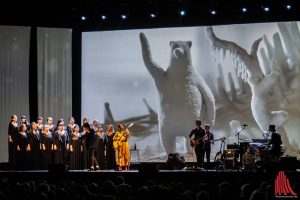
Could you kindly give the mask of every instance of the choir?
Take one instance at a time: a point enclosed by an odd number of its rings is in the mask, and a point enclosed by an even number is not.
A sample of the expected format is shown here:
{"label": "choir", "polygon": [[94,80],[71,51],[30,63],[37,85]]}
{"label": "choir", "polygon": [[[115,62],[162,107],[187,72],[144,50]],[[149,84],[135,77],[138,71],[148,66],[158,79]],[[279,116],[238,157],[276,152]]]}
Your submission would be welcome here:
{"label": "choir", "polygon": [[[38,117],[36,122],[28,123],[26,116],[22,116],[19,125],[17,116],[13,114],[8,127],[8,140],[9,162],[16,165],[17,169],[22,170],[47,170],[50,164],[67,164],[71,170],[81,170],[85,169],[94,170],[102,170],[106,169],[121,170],[128,170],[130,162],[128,139],[130,135],[128,129],[125,128],[123,123],[119,124],[117,133],[115,133],[113,125],[109,125],[104,128],[96,119],[91,126],[85,117],[81,128],[76,124],[73,117],[69,117],[69,123],[66,127],[63,119],[59,119],[56,126],[53,125],[53,119],[49,116],[44,125],[42,117]],[[117,147],[114,143],[118,143]]]}

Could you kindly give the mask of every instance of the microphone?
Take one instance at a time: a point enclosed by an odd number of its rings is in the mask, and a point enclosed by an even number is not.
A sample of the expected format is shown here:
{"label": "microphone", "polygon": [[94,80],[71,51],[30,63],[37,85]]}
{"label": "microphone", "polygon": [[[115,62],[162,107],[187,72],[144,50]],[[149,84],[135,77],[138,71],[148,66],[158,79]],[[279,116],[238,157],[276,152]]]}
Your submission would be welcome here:
{"label": "microphone", "polygon": [[244,127],[249,125],[246,124],[241,125],[244,126]]}

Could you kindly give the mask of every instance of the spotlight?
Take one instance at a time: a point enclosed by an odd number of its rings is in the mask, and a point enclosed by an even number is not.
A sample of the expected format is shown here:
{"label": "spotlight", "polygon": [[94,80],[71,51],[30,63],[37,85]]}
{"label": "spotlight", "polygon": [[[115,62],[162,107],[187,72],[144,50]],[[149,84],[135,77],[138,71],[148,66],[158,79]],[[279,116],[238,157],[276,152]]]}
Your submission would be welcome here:
{"label": "spotlight", "polygon": [[185,10],[182,10],[178,13],[182,16],[185,16],[186,14]]}
{"label": "spotlight", "polygon": [[81,16],[81,20],[84,21],[86,20],[86,17],[85,16]]}
{"label": "spotlight", "polygon": [[106,15],[102,15],[101,18],[102,20],[106,20],[107,18],[107,16]]}
{"label": "spotlight", "polygon": [[157,16],[153,13],[151,13],[150,16],[151,18],[155,18]]}
{"label": "spotlight", "polygon": [[247,12],[247,8],[245,7],[244,7],[241,9],[243,13],[246,13]]}
{"label": "spotlight", "polygon": [[217,14],[216,10],[212,10],[209,12],[213,15],[216,15]]}
{"label": "spotlight", "polygon": [[286,4],[286,9],[289,10],[293,7],[292,6],[288,4],[287,6]]}
{"label": "spotlight", "polygon": [[121,19],[125,20],[126,18],[127,20],[127,15],[123,14],[121,15]]}
{"label": "spotlight", "polygon": [[263,7],[263,9],[265,12],[269,12],[270,10],[270,8],[266,6],[267,7]]}

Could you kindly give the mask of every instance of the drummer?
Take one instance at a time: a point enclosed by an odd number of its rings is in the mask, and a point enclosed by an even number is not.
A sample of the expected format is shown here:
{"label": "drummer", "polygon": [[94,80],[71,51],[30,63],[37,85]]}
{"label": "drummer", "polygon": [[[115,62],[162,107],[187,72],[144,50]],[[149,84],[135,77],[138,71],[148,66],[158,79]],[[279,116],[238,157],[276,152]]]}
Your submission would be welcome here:
{"label": "drummer", "polygon": [[272,133],[270,143],[269,141],[269,145],[272,145],[271,150],[268,152],[272,155],[276,156],[280,156],[281,154],[281,146],[282,142],[280,134],[276,132],[275,125],[269,125],[269,131]]}

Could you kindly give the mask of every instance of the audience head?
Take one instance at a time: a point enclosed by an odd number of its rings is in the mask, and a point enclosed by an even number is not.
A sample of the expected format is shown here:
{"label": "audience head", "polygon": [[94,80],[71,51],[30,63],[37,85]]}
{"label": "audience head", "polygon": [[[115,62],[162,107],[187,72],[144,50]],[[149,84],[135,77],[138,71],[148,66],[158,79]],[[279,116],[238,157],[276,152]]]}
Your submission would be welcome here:
{"label": "audience head", "polygon": [[250,199],[248,200],[265,200],[266,198],[266,197],[265,193],[260,190],[254,190],[252,194],[251,195]]}
{"label": "audience head", "polygon": [[210,196],[208,192],[204,190],[200,191],[198,194],[197,192],[196,199],[199,200],[209,200],[210,198]]}

